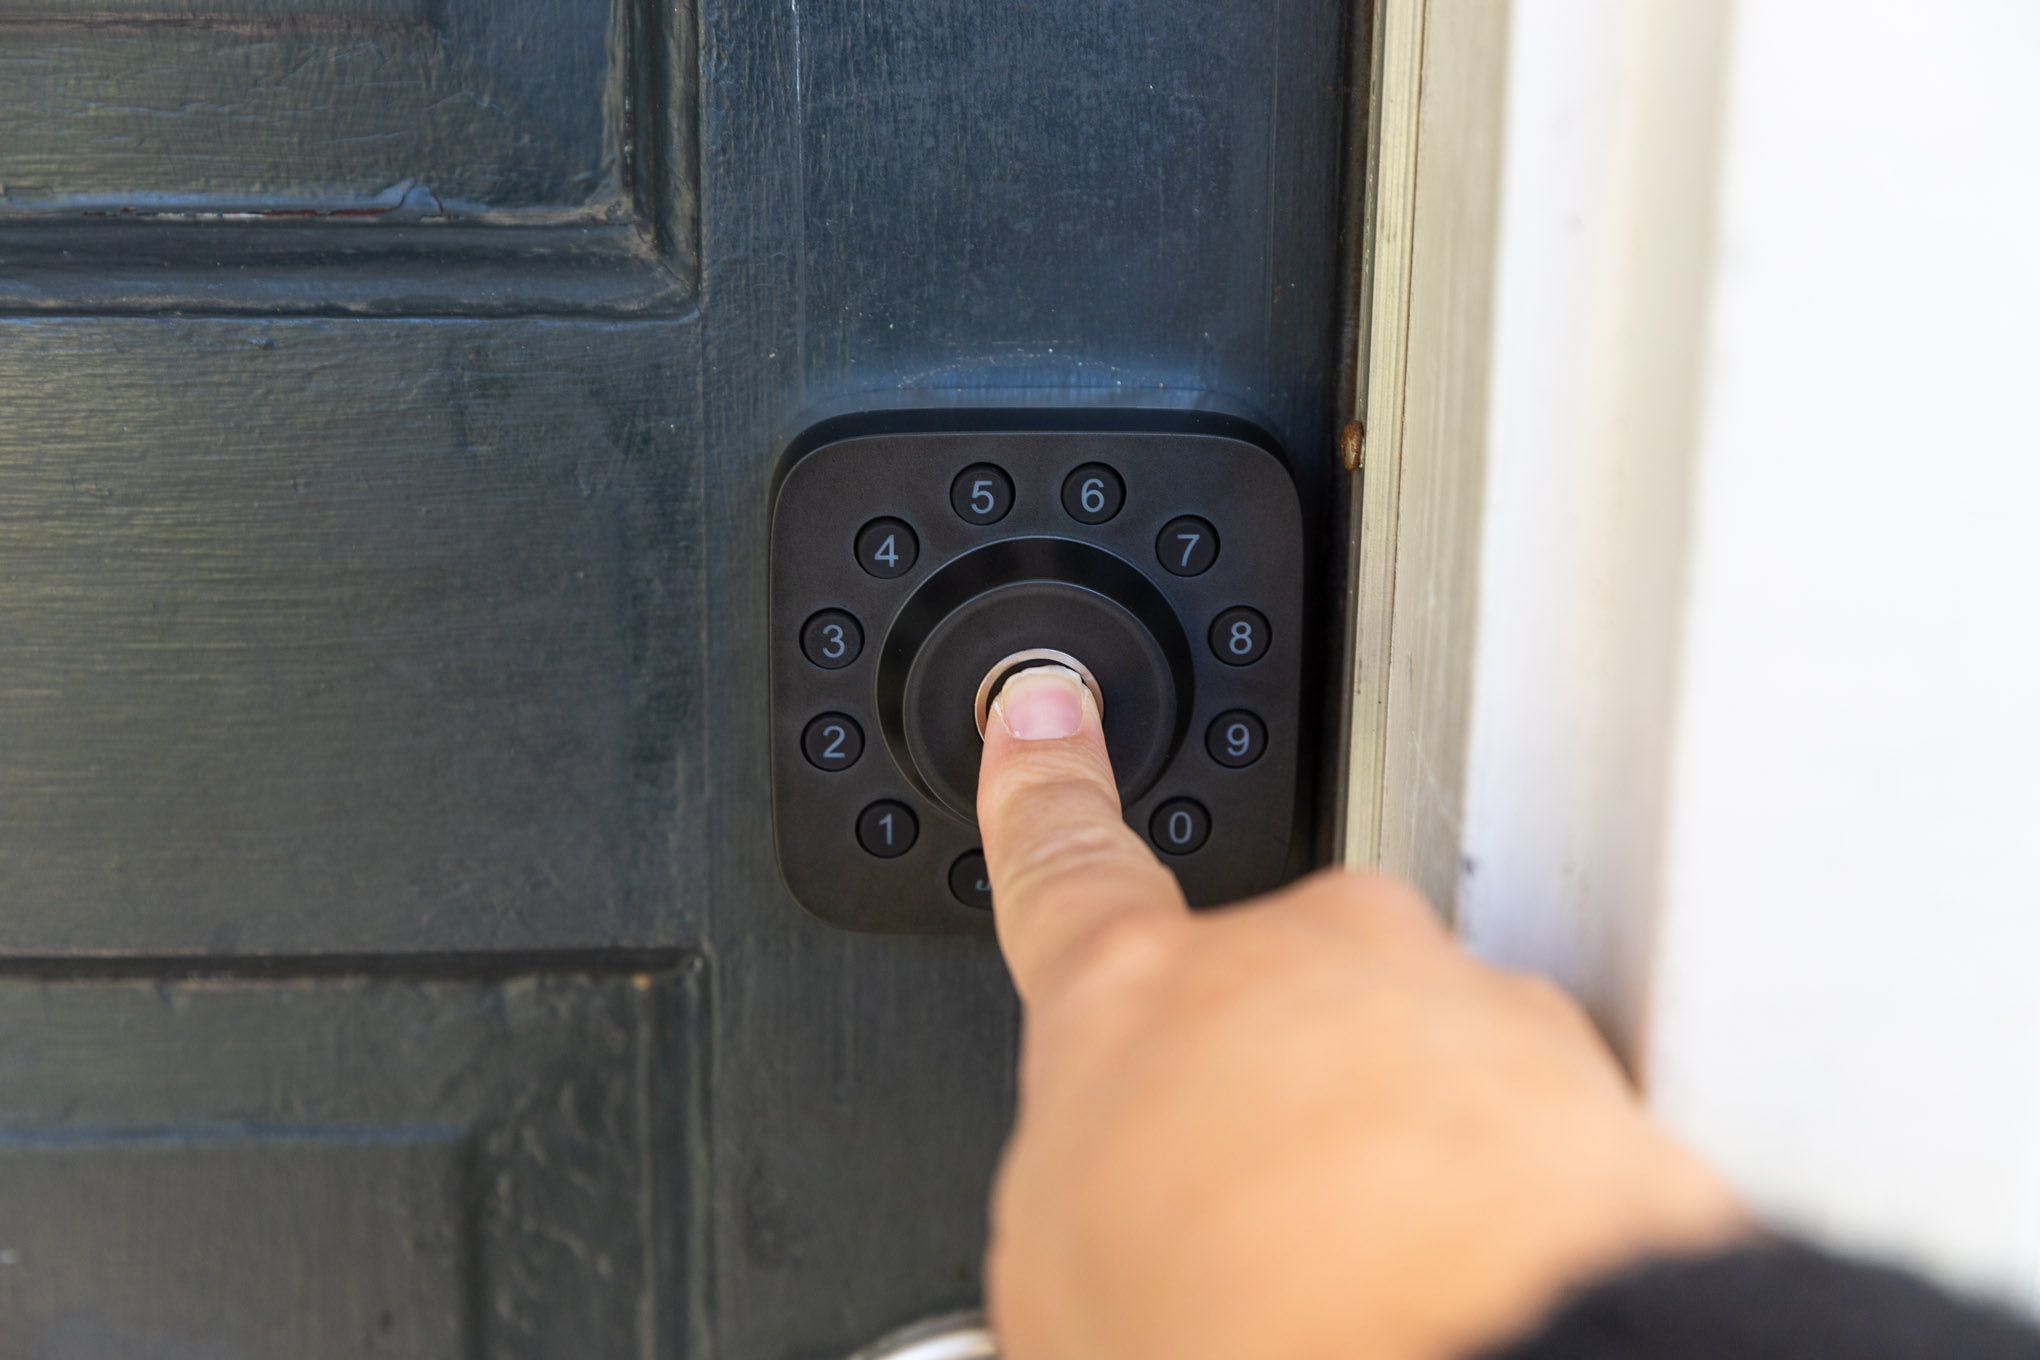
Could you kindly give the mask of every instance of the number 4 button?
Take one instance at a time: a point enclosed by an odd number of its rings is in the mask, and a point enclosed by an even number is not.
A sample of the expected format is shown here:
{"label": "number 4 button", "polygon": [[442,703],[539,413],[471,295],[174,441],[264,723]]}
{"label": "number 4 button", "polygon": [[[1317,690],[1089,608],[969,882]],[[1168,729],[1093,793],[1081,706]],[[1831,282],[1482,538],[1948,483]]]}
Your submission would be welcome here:
{"label": "number 4 button", "polygon": [[1219,541],[1215,529],[1207,521],[1195,516],[1181,516],[1165,525],[1157,539],[1156,550],[1160,565],[1171,574],[1182,577],[1197,576],[1210,569],[1219,556]]}
{"label": "number 4 button", "polygon": [[866,524],[856,537],[855,550],[859,563],[868,574],[881,579],[892,579],[902,576],[912,569],[918,557],[918,541],[911,527],[901,520],[881,517]]}

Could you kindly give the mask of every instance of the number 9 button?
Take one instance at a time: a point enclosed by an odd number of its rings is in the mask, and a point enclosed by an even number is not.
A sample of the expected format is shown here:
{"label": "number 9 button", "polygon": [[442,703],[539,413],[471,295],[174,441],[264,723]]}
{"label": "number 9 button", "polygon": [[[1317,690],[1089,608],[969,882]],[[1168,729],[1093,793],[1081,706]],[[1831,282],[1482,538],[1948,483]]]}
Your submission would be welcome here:
{"label": "number 9 button", "polygon": [[1267,728],[1258,715],[1243,709],[1236,709],[1220,714],[1208,727],[1206,737],[1206,750],[1213,760],[1228,769],[1243,769],[1257,762],[1265,752],[1267,745]]}

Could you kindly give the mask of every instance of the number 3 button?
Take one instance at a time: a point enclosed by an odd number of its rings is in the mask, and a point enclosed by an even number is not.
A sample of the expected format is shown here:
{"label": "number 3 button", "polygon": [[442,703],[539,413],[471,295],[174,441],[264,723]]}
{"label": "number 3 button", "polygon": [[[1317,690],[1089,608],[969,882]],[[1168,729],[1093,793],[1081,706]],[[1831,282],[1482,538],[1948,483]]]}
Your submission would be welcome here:
{"label": "number 3 button", "polygon": [[863,646],[862,630],[856,619],[844,610],[823,610],[809,619],[802,629],[801,642],[803,653],[812,664],[827,670],[841,669],[856,660]]}

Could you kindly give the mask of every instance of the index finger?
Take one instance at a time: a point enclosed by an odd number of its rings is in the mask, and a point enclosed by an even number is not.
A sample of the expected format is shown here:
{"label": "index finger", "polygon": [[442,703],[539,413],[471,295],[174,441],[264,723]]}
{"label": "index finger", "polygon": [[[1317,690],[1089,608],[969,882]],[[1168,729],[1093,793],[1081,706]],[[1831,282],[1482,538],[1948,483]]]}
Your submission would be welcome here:
{"label": "index finger", "polygon": [[1106,961],[1151,948],[1184,919],[1187,909],[1175,879],[1125,822],[1095,700],[1074,671],[1049,665],[1023,672],[1007,682],[993,703],[986,725],[977,805],[1001,945],[1021,994],[1031,1005],[1066,989]]}

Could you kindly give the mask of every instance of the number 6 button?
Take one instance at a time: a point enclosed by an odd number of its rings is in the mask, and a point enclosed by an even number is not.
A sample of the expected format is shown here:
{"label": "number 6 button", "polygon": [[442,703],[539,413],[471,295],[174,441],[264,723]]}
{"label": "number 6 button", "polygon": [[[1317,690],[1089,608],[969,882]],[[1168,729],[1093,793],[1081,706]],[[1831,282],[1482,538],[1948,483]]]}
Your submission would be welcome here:
{"label": "number 6 button", "polygon": [[1082,524],[1093,525],[1105,523],[1117,515],[1124,504],[1124,485],[1118,474],[1110,467],[1099,462],[1080,466],[1065,479],[1061,495],[1065,512]]}

